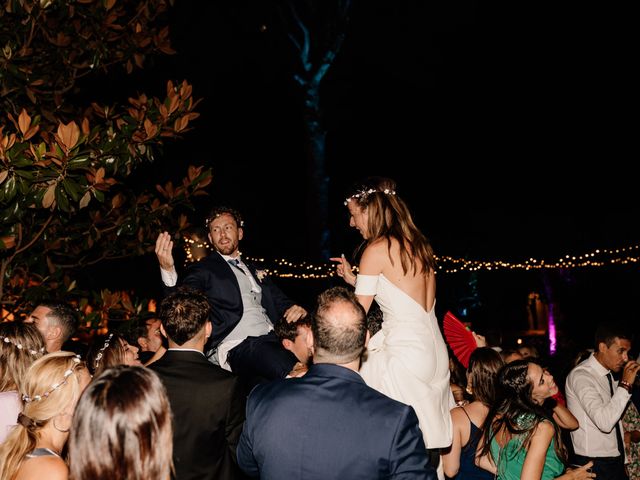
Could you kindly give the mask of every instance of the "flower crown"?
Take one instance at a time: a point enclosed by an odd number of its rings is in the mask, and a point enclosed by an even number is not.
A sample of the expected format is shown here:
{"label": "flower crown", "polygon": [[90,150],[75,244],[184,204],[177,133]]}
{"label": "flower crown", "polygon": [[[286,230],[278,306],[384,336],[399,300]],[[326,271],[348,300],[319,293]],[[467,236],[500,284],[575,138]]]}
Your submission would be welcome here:
{"label": "flower crown", "polygon": [[209,228],[209,224],[214,220],[219,217],[223,215],[229,215],[233,217],[237,224],[239,228],[244,228],[244,221],[241,217],[240,213],[234,210],[230,209],[225,209],[218,211],[214,214],[209,216],[205,221],[206,228]]}
{"label": "flower crown", "polygon": [[18,350],[23,350],[28,351],[31,355],[35,356],[43,354],[45,352],[45,348],[41,347],[39,350],[35,350],[31,349],[27,350],[22,344],[8,337],[1,335],[0,336],[0,340],[1,340],[5,343],[13,344]]}
{"label": "flower crown", "polygon": [[105,341],[103,345],[99,350],[94,361],[94,369],[95,371],[98,367],[100,362],[103,357],[103,352],[109,347],[111,339],[112,339],[114,334],[110,333]]}
{"label": "flower crown", "polygon": [[33,398],[25,394],[22,395],[22,399],[25,403],[29,403],[35,401],[40,401],[48,397],[53,392],[64,385],[66,385],[68,377],[73,374],[75,369],[81,364],[81,360],[79,355],[75,355],[72,359],[74,364],[71,368],[67,369],[64,373],[63,379],[59,382],[52,385],[50,389],[39,395],[35,395]]}
{"label": "flower crown", "polygon": [[358,191],[352,195],[347,198],[344,202],[345,207],[353,199],[365,199],[369,195],[373,193],[383,193],[386,195],[396,195],[396,191],[386,188],[381,190],[370,188],[368,189],[363,189]]}

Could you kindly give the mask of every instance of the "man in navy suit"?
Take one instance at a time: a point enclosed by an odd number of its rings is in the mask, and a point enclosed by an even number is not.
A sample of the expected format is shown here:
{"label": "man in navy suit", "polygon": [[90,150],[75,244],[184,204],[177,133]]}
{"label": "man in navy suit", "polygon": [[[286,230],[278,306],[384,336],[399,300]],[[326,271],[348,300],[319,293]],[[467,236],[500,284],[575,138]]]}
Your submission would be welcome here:
{"label": "man in navy suit", "polygon": [[[305,309],[293,303],[280,289],[251,265],[240,258],[239,242],[243,237],[242,219],[238,211],[225,207],[215,207],[207,219],[208,236],[217,253],[213,253],[190,267],[181,283],[199,289],[206,294],[212,308],[210,318],[212,325],[211,339],[207,347],[207,355],[210,360],[224,368],[244,377],[270,380],[285,377],[293,368],[297,360],[292,353],[284,349],[273,331],[273,324],[283,316],[287,321],[295,321],[307,314]],[[170,289],[177,284],[177,276],[171,251],[173,243],[169,234],[165,232],[158,236],[155,250],[160,264],[163,283]]]}
{"label": "man in navy suit", "polygon": [[319,296],[317,312],[312,322],[313,364],[304,377],[276,381],[258,386],[250,394],[247,405],[247,416],[237,448],[238,463],[245,473],[264,480],[367,479],[437,479],[435,469],[430,465],[416,415],[412,407],[391,399],[366,385],[358,373],[359,363],[367,341],[366,314],[354,294],[341,286],[327,290]]}

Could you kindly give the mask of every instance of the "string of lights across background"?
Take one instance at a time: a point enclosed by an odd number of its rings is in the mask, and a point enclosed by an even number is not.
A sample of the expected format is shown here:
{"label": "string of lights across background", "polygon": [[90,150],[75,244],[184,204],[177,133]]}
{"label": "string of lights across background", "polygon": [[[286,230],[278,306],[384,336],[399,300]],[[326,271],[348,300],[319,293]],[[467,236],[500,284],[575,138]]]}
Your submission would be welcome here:
{"label": "string of lights across background", "polygon": [[[556,260],[548,260],[532,258],[519,262],[511,262],[503,260],[475,260],[445,256],[436,256],[438,266],[436,272],[449,274],[464,272],[518,270],[567,269],[582,268],[596,268],[608,266],[626,266],[638,264],[640,260],[640,245],[632,245],[621,248],[609,249],[603,248],[582,254],[566,255]],[[335,276],[335,263],[331,262],[315,264],[307,262],[295,262],[285,259],[275,259],[271,260],[253,257],[245,257],[265,271],[269,275],[274,277],[300,279],[325,279]],[[197,261],[213,250],[209,243],[183,236],[187,264]]]}

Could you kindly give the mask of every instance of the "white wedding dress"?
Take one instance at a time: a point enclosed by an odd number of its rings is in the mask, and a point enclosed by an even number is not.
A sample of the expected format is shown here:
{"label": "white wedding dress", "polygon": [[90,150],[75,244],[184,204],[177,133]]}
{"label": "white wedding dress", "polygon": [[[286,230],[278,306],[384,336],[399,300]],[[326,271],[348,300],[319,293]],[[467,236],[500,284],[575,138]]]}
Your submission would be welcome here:
{"label": "white wedding dress", "polygon": [[427,448],[443,448],[451,445],[452,429],[450,410],[453,400],[449,383],[449,360],[447,350],[435,314],[435,304],[429,312],[380,273],[380,275],[358,275],[356,285],[356,295],[373,295],[383,314],[382,329],[370,339],[360,372],[368,385],[394,399],[412,406],[416,412]]}

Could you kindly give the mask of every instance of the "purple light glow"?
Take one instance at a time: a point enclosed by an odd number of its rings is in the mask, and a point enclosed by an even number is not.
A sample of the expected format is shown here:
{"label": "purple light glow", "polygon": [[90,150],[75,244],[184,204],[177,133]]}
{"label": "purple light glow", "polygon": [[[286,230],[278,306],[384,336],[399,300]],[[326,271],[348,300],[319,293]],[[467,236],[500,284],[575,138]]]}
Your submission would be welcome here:
{"label": "purple light glow", "polygon": [[555,324],[553,310],[554,312],[554,306],[551,302],[548,309],[548,325],[549,347],[550,353],[551,355],[555,354],[557,342],[556,341],[556,328]]}

